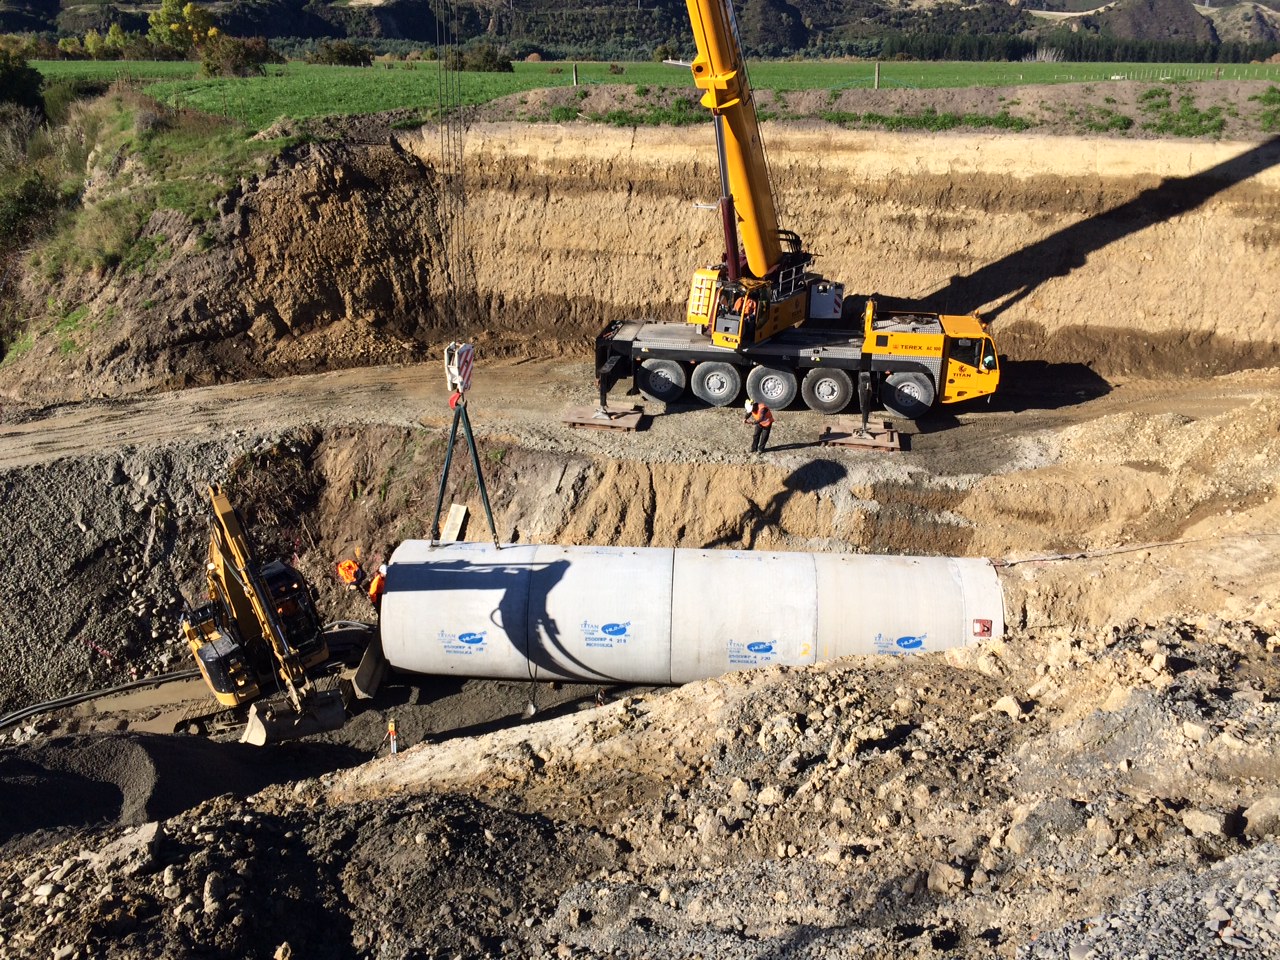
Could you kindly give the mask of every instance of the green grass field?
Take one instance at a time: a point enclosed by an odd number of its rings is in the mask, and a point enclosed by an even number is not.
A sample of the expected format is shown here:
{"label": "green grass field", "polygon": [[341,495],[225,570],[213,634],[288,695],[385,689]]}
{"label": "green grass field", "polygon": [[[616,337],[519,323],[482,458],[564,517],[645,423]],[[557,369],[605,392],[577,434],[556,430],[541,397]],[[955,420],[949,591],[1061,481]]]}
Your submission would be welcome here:
{"label": "green grass field", "polygon": [[[370,68],[331,67],[294,63],[270,68],[267,77],[198,79],[194,63],[39,61],[33,63],[48,79],[132,77],[150,95],[170,105],[180,105],[238,119],[259,130],[281,117],[302,118],[338,114],[357,114],[399,109],[414,109],[429,117],[438,103],[439,71],[433,62],[378,64]],[[1166,80],[1254,79],[1280,81],[1280,65],[1201,65],[1017,63],[894,62],[880,64],[881,88],[934,88],[1105,81],[1116,78],[1156,82]],[[871,86],[875,66],[866,62],[785,62],[760,62],[750,67],[752,85],[761,90],[845,89]],[[517,63],[513,74],[462,73],[455,76],[463,102],[476,105],[515,92],[573,83],[572,63]],[[622,63],[618,74],[606,63],[578,64],[579,83],[612,83],[694,88],[687,70],[656,63]]]}
{"label": "green grass field", "polygon": [[49,81],[76,79],[101,80],[113,80],[121,77],[140,80],[145,80],[195,77],[199,69],[198,63],[186,61],[108,61],[76,60],[54,61],[37,60],[30,63]]}

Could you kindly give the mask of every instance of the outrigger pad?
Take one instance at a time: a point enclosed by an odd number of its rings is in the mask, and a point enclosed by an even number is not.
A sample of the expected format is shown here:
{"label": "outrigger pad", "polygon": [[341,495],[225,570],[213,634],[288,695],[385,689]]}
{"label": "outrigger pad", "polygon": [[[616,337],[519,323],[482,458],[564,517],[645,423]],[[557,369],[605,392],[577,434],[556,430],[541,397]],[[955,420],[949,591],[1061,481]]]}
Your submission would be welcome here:
{"label": "outrigger pad", "polygon": [[639,429],[644,410],[638,406],[624,408],[620,406],[611,406],[606,416],[599,415],[599,407],[568,407],[560,419],[569,427],[631,432]]}
{"label": "outrigger pad", "polygon": [[340,729],[346,722],[346,711],[340,692],[334,689],[314,693],[306,700],[303,713],[296,713],[284,697],[256,701],[250,706],[247,723],[239,742],[260,746],[286,741],[324,732]]}

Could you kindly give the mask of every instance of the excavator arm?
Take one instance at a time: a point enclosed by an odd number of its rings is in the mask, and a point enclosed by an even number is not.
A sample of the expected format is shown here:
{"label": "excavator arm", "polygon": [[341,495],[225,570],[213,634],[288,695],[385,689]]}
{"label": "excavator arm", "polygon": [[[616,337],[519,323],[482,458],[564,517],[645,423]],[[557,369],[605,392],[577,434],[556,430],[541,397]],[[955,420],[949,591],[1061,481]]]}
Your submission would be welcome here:
{"label": "excavator arm", "polygon": [[294,709],[301,711],[303,698],[309,693],[306,666],[299,652],[291,647],[273,603],[272,593],[258,567],[238,513],[218,486],[212,485],[209,490],[213,514],[213,530],[211,536],[209,572],[211,594],[223,594],[241,629],[241,635],[247,642],[260,641],[269,649],[275,670]]}

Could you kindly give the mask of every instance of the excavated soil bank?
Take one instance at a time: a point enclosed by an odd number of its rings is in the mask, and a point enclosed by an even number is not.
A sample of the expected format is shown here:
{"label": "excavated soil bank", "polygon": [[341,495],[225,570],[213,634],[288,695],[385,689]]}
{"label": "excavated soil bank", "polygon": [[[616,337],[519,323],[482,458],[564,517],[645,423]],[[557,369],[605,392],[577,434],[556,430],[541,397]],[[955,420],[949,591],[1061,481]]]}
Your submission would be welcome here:
{"label": "excavated soil bank", "polygon": [[[744,430],[735,411],[693,408],[659,417],[637,435],[576,434],[553,421],[565,402],[588,400],[583,365],[517,365],[488,369],[472,400],[499,536],[503,541],[964,555],[1012,558],[1122,550],[1099,560],[1019,564],[1006,574],[1010,623],[1098,625],[1136,616],[1158,617],[1167,607],[1256,618],[1273,617],[1279,561],[1269,532],[1276,529],[1280,418],[1274,370],[1198,381],[1199,387],[1141,380],[1092,395],[1085,380],[1065,392],[1011,391],[1006,410],[978,408],[909,439],[910,453],[891,455],[820,448],[822,417],[805,410],[781,413],[769,457],[748,457]],[[175,623],[184,603],[199,600],[206,536],[205,484],[222,481],[239,503],[266,555],[290,558],[316,586],[328,618],[367,616],[363,600],[340,589],[332,564],[357,547],[371,566],[402,540],[429,536],[448,420],[422,411],[448,410],[435,371],[403,368],[179,394],[64,410],[65,435],[57,419],[7,427],[15,458],[0,489],[0,530],[14,560],[0,574],[8,605],[0,635],[3,709],[186,665]],[[470,463],[461,458],[446,499],[469,505],[471,539],[489,539]],[[150,439],[121,449],[116,430]],[[63,447],[77,435],[84,455],[67,457]],[[348,426],[368,416],[383,425]]]}
{"label": "excavated soil bank", "polygon": [[[33,345],[0,367],[0,388],[12,401],[45,402],[424,358],[457,334],[474,338],[491,358],[586,357],[591,338],[605,323],[623,317],[680,317],[692,268],[719,260],[715,217],[698,206],[716,198],[713,144],[704,128],[640,129],[492,123],[470,127],[461,197],[444,188],[437,166],[435,132],[396,132],[389,144],[335,143],[299,147],[219,202],[217,218],[197,226],[169,213],[153,216],[144,237],[172,253],[141,271],[108,271],[49,290],[33,275],[25,286],[34,316],[60,308],[35,326]],[[1086,364],[1101,376],[1208,373],[1276,363],[1280,141],[1219,143],[983,135],[892,135],[804,123],[765,125],[771,165],[785,225],[801,231],[825,275],[846,283],[848,294],[952,312],[982,311],[1010,333],[1000,348],[1012,360]],[[83,308],[86,333],[67,338],[56,323]]]}

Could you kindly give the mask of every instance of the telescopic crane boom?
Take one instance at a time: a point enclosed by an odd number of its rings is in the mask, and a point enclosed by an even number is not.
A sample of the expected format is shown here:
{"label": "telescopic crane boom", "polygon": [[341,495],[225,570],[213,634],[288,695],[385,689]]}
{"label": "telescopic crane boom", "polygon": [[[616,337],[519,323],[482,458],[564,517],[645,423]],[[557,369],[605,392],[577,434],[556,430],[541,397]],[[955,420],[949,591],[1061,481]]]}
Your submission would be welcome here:
{"label": "telescopic crane boom", "polygon": [[[765,278],[779,266],[783,255],[778,222],[756,110],[737,35],[737,26],[729,0],[686,0],[698,53],[691,66],[695,86],[704,91],[700,103],[711,111],[714,118],[722,189],[722,215],[737,213],[738,223],[726,216],[725,223],[733,225],[739,234],[747,265],[753,277]],[[737,262],[737,245],[726,235],[726,264],[731,267]]]}

